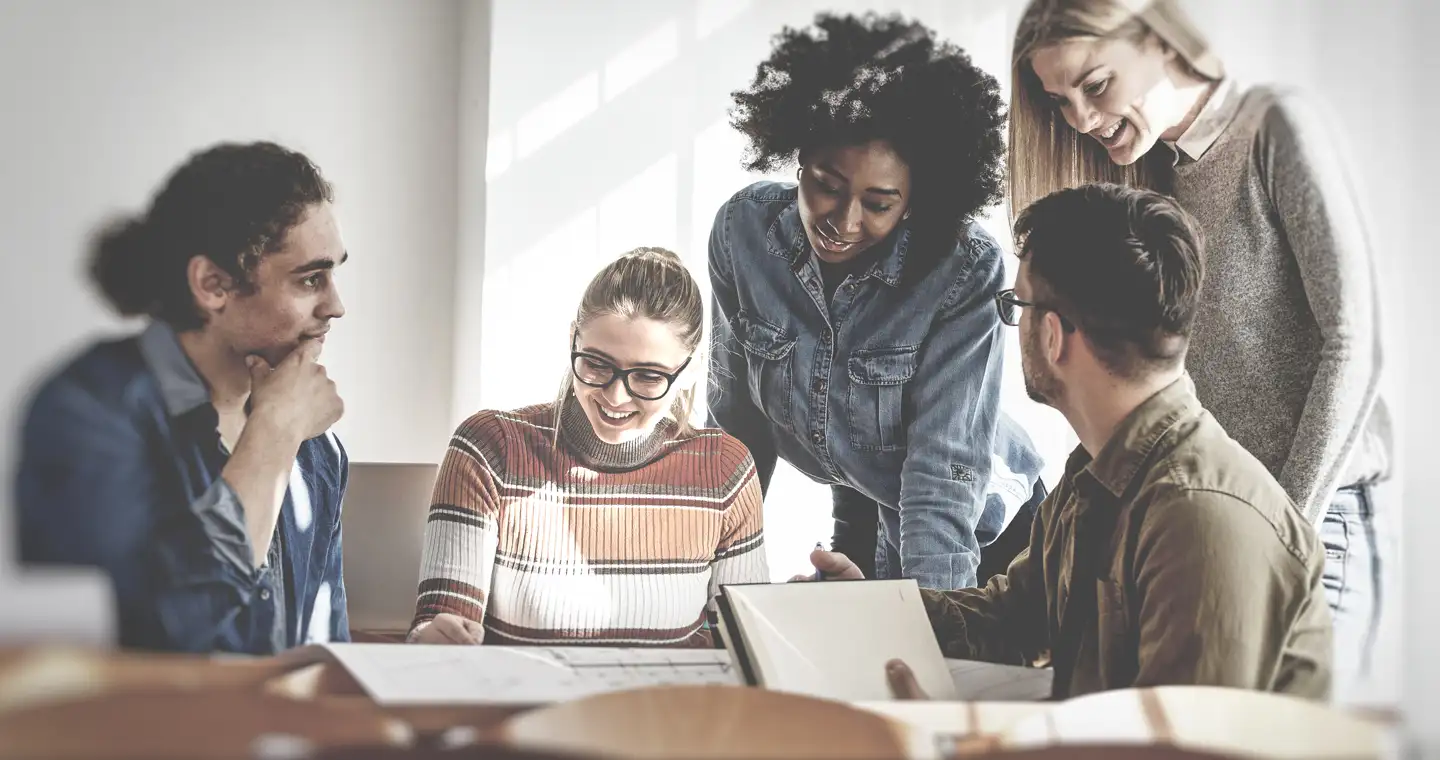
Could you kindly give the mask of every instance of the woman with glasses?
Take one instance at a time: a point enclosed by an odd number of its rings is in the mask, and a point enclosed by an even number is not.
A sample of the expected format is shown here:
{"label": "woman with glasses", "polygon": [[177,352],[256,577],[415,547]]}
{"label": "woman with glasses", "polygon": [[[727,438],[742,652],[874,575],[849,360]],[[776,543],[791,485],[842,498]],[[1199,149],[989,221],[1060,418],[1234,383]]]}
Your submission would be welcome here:
{"label": "woman with glasses", "polygon": [[1112,182],[1169,192],[1198,220],[1207,239],[1204,294],[1185,361],[1200,400],[1233,438],[1260,460],[1319,531],[1327,549],[1324,581],[1335,616],[1337,693],[1345,694],[1353,677],[1365,673],[1379,618],[1382,570],[1396,558],[1383,524],[1387,499],[1373,497],[1391,472],[1392,440],[1388,412],[1380,393],[1381,343],[1375,260],[1354,188],[1326,115],[1309,98],[1288,88],[1241,84],[1228,71],[1175,0],[1034,0],[1022,16],[1014,41],[1009,158],[1012,214],[1056,190],[1094,182]]}
{"label": "woman with glasses", "polygon": [[719,430],[693,429],[694,355],[703,342],[703,300],[697,284],[674,252],[641,247],[607,266],[590,283],[579,306],[571,338],[571,364],[556,401],[510,412],[482,411],[463,423],[453,436],[438,475],[427,522],[416,612],[408,640],[423,643],[579,644],[699,647],[716,645],[708,614],[719,584],[769,582],[762,538],[761,492],[751,457],[741,442]]}
{"label": "woman with glasses", "polygon": [[819,15],[814,29],[785,29],[748,90],[736,92],[732,123],[749,141],[746,168],[765,172],[799,164],[795,182],[758,182],[739,191],[718,209],[708,251],[718,347],[713,357],[709,405],[715,423],[746,442],[766,483],[779,457],[833,491],[834,549],[859,564],[867,577],[915,579],[921,586],[948,589],[974,586],[1003,569],[1027,541],[1035,504],[1043,497],[1039,459],[1026,434],[999,410],[1004,338],[991,300],[1005,280],[1001,250],[974,220],[1000,198],[1003,107],[997,83],[953,45],[938,42],[927,27],[895,17]]}

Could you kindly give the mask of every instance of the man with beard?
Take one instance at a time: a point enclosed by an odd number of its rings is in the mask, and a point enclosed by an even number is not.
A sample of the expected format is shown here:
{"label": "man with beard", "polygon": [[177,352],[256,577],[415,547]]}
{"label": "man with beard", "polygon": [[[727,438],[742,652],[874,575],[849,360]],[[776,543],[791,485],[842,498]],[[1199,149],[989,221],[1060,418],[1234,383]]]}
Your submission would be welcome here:
{"label": "man with beard", "polygon": [[[1015,664],[1052,663],[1055,699],[1112,689],[1170,684],[1218,685],[1328,699],[1331,669],[1331,621],[1321,582],[1323,551],[1319,539],[1263,465],[1233,440],[1199,404],[1185,371],[1184,358],[1203,278],[1202,248],[1197,225],[1172,199],[1154,192],[1111,185],[1093,185],[1055,192],[1026,209],[1015,222],[1020,264],[1014,289],[997,294],[1002,321],[1020,329],[1024,378],[1031,398],[1061,411],[1080,438],[1060,484],[1040,506],[1028,548],[983,588],[921,592],[945,656]],[[861,576],[842,554],[816,551],[811,560],[827,580]],[[895,661],[887,673],[899,697],[920,696],[907,666]]]}
{"label": "man with beard", "polygon": [[91,278],[120,315],[149,317],[149,325],[136,336],[92,344],[39,386],[23,427],[16,490],[21,560],[32,565],[83,565],[104,569],[114,586],[121,646],[157,650],[266,654],[307,642],[349,640],[342,566],[340,509],[349,464],[339,441],[327,431],[342,416],[343,404],[318,357],[331,321],[345,314],[332,275],[347,256],[331,207],[332,187],[307,157],[271,143],[221,144],[196,154],[172,173],[145,213],[118,221],[99,236],[91,257]]}

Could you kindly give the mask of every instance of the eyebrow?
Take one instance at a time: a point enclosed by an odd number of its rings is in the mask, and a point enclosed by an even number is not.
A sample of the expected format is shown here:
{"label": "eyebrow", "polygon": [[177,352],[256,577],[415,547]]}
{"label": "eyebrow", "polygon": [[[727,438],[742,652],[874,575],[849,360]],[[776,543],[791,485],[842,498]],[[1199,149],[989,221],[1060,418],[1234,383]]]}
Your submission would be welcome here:
{"label": "eyebrow", "polygon": [[331,259],[325,258],[318,258],[305,263],[298,266],[292,270],[291,274],[300,274],[318,271],[330,270],[339,264],[345,263],[348,259],[348,250],[342,254],[338,263]]}
{"label": "eyebrow", "polygon": [[[848,184],[850,180],[843,174],[829,165],[824,163],[818,163],[817,168],[826,173],[835,176]],[[892,188],[871,187],[866,189],[866,193],[873,193],[901,197],[902,193],[898,189]]]}
{"label": "eyebrow", "polygon": [[1102,68],[1103,64],[1093,67],[1078,77],[1071,85],[1072,88],[1077,88],[1096,71],[1101,68]]}
{"label": "eyebrow", "polygon": [[[587,354],[591,354],[608,361],[618,367],[621,363],[613,357],[597,349],[582,347],[577,351]],[[668,375],[674,371],[661,364],[652,362],[643,362],[634,365],[630,368],[651,368],[660,370]]]}

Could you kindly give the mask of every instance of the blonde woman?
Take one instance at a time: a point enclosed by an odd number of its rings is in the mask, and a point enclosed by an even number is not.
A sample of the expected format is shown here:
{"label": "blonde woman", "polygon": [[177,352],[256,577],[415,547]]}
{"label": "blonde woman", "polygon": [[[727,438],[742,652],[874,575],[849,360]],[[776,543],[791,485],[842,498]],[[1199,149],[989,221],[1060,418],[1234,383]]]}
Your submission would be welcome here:
{"label": "blonde woman", "polygon": [[576,644],[703,647],[716,645],[706,613],[720,583],[768,582],[762,535],[761,492],[751,457],[740,441],[721,431],[690,427],[695,380],[705,365],[694,358],[704,330],[700,288],[673,252],[642,247],[607,265],[587,287],[572,328],[570,368],[557,401],[509,412],[481,411],[458,427],[441,466],[427,522],[417,604],[410,640],[422,643]]}
{"label": "blonde woman", "polygon": [[1012,215],[1055,189],[1102,180],[1170,192],[1199,222],[1207,238],[1206,283],[1186,362],[1202,403],[1232,436],[1265,464],[1306,517],[1319,528],[1327,553],[1324,581],[1336,620],[1336,676],[1365,669],[1379,607],[1379,562],[1392,559],[1377,550],[1372,486],[1388,477],[1391,442],[1386,408],[1379,397],[1380,341],[1372,254],[1356,201],[1321,112],[1294,91],[1270,86],[1244,86],[1233,79],[1174,0],[1034,0],[1020,21],[1014,44],[1009,157]]}

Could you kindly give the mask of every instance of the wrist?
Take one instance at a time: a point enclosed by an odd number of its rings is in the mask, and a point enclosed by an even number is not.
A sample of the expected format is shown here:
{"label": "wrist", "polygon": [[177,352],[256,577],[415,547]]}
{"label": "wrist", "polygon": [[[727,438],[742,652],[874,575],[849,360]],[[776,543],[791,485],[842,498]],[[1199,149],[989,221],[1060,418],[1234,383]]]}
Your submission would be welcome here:
{"label": "wrist", "polygon": [[252,437],[257,438],[267,444],[267,448],[277,447],[285,451],[297,450],[303,441],[303,437],[276,415],[267,407],[254,409],[246,421],[240,440]]}

